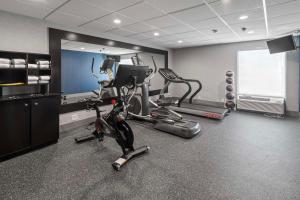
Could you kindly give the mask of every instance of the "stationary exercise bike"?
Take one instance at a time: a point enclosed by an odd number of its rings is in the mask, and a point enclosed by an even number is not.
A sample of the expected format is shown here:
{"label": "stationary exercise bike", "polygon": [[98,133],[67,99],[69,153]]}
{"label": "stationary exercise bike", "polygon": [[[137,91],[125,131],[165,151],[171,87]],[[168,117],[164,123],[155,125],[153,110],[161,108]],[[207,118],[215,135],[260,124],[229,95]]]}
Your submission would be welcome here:
{"label": "stationary exercise bike", "polygon": [[[124,76],[124,71],[128,72],[128,68],[120,65],[116,76],[114,80],[113,80],[105,86],[101,86],[101,81],[99,82],[100,90],[99,94],[101,94],[101,89],[107,87],[115,87],[117,90],[118,96],[112,100],[113,108],[109,113],[105,115],[101,115],[101,112],[99,108],[100,104],[104,101],[98,96],[89,98],[84,101],[87,103],[87,109],[94,109],[96,112],[96,119],[94,123],[95,127],[94,131],[91,134],[75,138],[75,143],[80,143],[96,139],[101,142],[104,138],[104,136],[108,136],[114,138],[121,148],[123,153],[123,155],[112,164],[113,168],[118,171],[119,171],[121,167],[131,159],[137,156],[145,153],[149,151],[150,147],[146,146],[142,146],[136,149],[133,147],[134,139],[134,135],[132,130],[125,120],[124,113],[126,114],[128,105],[127,106],[126,97],[122,93],[122,87],[126,85],[132,85],[134,88],[137,83],[137,78],[128,73],[127,76]],[[147,76],[142,74],[146,72],[138,68],[137,76],[139,74],[139,81]],[[102,72],[104,68],[110,69],[110,66],[102,66]],[[112,62],[104,62],[105,65],[110,64],[111,65]],[[93,70],[94,61],[92,67],[92,73],[94,73]]]}

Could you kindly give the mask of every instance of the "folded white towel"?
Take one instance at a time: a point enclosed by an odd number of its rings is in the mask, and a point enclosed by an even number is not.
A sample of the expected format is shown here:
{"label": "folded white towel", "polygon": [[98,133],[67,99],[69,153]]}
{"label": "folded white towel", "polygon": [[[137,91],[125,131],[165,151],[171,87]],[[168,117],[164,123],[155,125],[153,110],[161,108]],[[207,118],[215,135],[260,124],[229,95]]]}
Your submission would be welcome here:
{"label": "folded white towel", "polygon": [[0,58],[0,64],[10,64],[11,62],[11,60],[6,58]]}
{"label": "folded white towel", "polygon": [[35,62],[39,65],[49,65],[50,63],[50,61],[46,60],[38,60]]}
{"label": "folded white towel", "polygon": [[26,68],[25,64],[15,64],[11,66],[14,68]]}
{"label": "folded white towel", "polygon": [[40,80],[39,83],[42,84],[48,84],[50,82],[46,80]]}
{"label": "folded white towel", "polygon": [[10,64],[8,64],[0,63],[0,68],[10,68],[11,67]]}
{"label": "folded white towel", "polygon": [[11,62],[13,64],[25,64],[26,63],[25,59],[12,59]]}
{"label": "folded white towel", "polygon": [[28,81],[28,83],[29,85],[34,84],[38,84],[38,81]]}
{"label": "folded white towel", "polygon": [[28,81],[38,81],[39,80],[38,76],[28,76]]}
{"label": "folded white towel", "polygon": [[50,66],[45,64],[46,65],[38,65],[40,69],[49,69]]}
{"label": "folded white towel", "polygon": [[28,68],[30,69],[34,69],[38,68],[38,65],[36,64],[28,64]]}
{"label": "folded white towel", "polygon": [[39,80],[44,80],[49,81],[50,80],[50,76],[39,76]]}

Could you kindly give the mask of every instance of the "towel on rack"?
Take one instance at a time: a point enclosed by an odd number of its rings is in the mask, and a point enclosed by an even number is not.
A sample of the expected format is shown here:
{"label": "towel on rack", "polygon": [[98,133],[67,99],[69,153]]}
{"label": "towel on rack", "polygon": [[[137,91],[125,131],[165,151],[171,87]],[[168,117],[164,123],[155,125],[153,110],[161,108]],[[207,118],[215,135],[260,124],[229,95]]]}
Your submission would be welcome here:
{"label": "towel on rack", "polygon": [[28,76],[28,81],[38,81],[39,80],[38,76]]}
{"label": "towel on rack", "polygon": [[50,61],[46,60],[36,60],[36,63],[39,65],[49,65],[50,63]]}
{"label": "towel on rack", "polygon": [[26,68],[25,64],[15,64],[11,66],[14,68]]}
{"label": "towel on rack", "polygon": [[42,65],[38,65],[40,69],[49,69],[51,67],[48,65],[44,64]]}
{"label": "towel on rack", "polygon": [[28,68],[30,69],[34,69],[38,68],[38,65],[36,64],[28,64]]}
{"label": "towel on rack", "polygon": [[49,80],[40,80],[39,83],[42,84],[49,84]]}
{"label": "towel on rack", "polygon": [[25,65],[26,62],[25,59],[13,59],[12,58],[11,63],[17,65],[21,64]]}
{"label": "towel on rack", "polygon": [[0,63],[0,68],[10,68],[10,64],[8,64]]}
{"label": "towel on rack", "polygon": [[10,64],[11,62],[11,60],[6,58],[0,58],[0,64]]}
{"label": "towel on rack", "polygon": [[38,84],[38,81],[28,81],[29,86],[30,85],[34,84]]}
{"label": "towel on rack", "polygon": [[50,76],[39,76],[39,80],[45,81],[49,81],[50,80]]}

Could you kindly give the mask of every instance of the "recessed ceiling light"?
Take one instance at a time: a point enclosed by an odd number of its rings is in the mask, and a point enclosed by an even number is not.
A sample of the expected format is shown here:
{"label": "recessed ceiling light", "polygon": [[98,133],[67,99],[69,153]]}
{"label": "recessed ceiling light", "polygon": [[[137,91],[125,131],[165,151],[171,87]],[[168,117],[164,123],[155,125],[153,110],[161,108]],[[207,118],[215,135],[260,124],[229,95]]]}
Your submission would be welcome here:
{"label": "recessed ceiling light", "polygon": [[158,32],[154,32],[154,36],[159,36],[161,34]]}
{"label": "recessed ceiling light", "polygon": [[243,15],[239,17],[240,20],[244,20],[249,18],[248,17],[247,15]]}
{"label": "recessed ceiling light", "polygon": [[81,50],[84,50],[86,48],[82,47],[81,46]]}
{"label": "recessed ceiling light", "polygon": [[183,43],[183,41],[181,40],[176,41],[179,43]]}
{"label": "recessed ceiling light", "polygon": [[256,33],[252,30],[251,30],[246,33],[250,34],[252,34]]}
{"label": "recessed ceiling light", "polygon": [[121,20],[119,19],[114,19],[114,21],[112,21],[116,24],[121,24]]}

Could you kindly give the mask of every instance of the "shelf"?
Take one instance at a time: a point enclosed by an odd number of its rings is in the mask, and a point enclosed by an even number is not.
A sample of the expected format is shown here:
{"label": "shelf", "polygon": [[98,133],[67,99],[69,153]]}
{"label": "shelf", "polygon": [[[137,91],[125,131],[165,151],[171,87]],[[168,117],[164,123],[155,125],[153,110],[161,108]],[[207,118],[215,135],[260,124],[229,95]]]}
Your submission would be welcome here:
{"label": "shelf", "polygon": [[0,68],[0,70],[5,70],[10,71],[8,70],[15,71],[26,71],[26,68]]}

